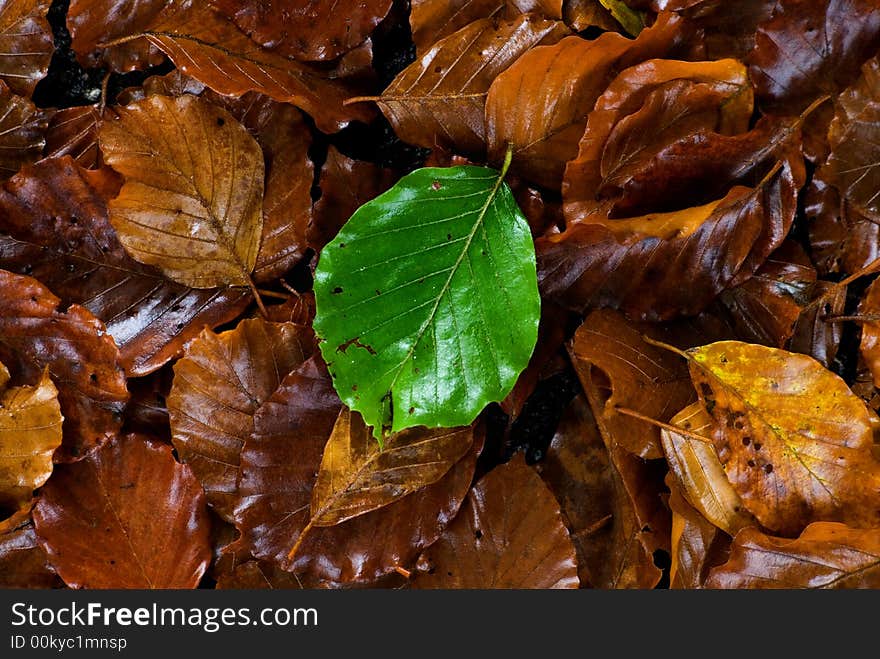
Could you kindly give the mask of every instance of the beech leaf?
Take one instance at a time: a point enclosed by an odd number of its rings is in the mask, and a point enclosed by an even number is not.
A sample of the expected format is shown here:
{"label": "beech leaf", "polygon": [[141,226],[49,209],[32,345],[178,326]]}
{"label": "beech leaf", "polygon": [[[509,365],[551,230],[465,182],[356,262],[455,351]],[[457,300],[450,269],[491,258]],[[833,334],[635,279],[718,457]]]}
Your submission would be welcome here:
{"label": "beech leaf", "polygon": [[37,386],[5,387],[9,375],[6,367],[0,364],[0,504],[11,504],[15,507],[30,500],[34,490],[43,485],[52,473],[52,457],[62,440],[62,417],[58,400],[58,391],[45,369]]}
{"label": "beech leaf", "polygon": [[81,462],[57,467],[55,474],[42,490],[33,513],[37,531],[53,565],[67,585],[74,588],[196,588],[210,561],[210,523],[202,490],[189,468],[174,461],[170,446],[134,435],[114,440]]}
{"label": "beech leaf", "polygon": [[247,286],[257,258],[262,227],[263,157],[258,144],[237,121],[225,111],[188,94],[175,98],[153,95],[118,111],[118,119],[103,122],[100,132],[100,144],[106,162],[127,179],[118,196],[110,202],[110,219],[127,251],[140,262],[159,267],[168,277],[184,285],[201,288],[229,285]]}
{"label": "beech leaf", "polygon": [[325,447],[319,473],[312,494],[310,522],[318,526],[331,526],[387,505],[423,487],[439,480],[467,453],[473,443],[473,431],[468,427],[448,430],[408,429],[392,435],[381,449],[373,439],[360,414],[343,407]]}
{"label": "beech leaf", "polygon": [[688,350],[690,372],[702,404],[715,421],[712,439],[728,478],[746,506],[764,528],[782,534],[796,534],[812,521],[840,521],[858,527],[877,527],[880,508],[880,465],[873,456],[873,415],[839,377],[808,356],[762,346],[732,341],[724,341]]}
{"label": "beech leaf", "polygon": [[469,425],[488,403],[505,399],[528,362],[536,342],[540,311],[530,230],[500,172],[488,168],[465,166],[449,168],[422,168],[404,177],[390,190],[361,207],[322,252],[315,277],[317,312],[314,326],[339,395],[350,408],[361,413],[376,437],[417,425],[451,427]]}
{"label": "beech leaf", "polygon": [[495,468],[472,488],[459,514],[439,540],[423,553],[419,560],[422,571],[414,581],[415,588],[577,588],[579,584],[574,548],[553,494],[520,454],[509,463]]}
{"label": "beech leaf", "polygon": [[48,120],[47,113],[35,107],[30,100],[13,94],[5,83],[0,79],[0,178],[7,178],[15,173],[24,165],[34,162],[40,158],[45,144],[45,136]]}
{"label": "beech leaf", "polygon": [[0,76],[15,93],[31,95],[37,83],[46,75],[54,49],[54,45],[52,31],[46,19],[51,0],[3,0],[0,4],[0,51],[4,56],[0,58]]}

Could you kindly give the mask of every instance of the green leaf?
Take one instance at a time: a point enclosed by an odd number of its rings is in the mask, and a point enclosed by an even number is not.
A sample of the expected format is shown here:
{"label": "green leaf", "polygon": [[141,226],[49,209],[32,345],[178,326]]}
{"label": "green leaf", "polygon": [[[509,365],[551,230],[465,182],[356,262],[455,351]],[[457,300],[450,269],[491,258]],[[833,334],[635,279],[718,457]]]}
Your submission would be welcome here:
{"label": "green leaf", "polygon": [[533,241],[527,223],[503,178],[505,172],[472,165],[447,168],[422,168],[404,177],[391,189],[358,209],[334,240],[323,249],[315,277],[317,313],[314,326],[340,398],[351,408],[360,412],[377,438],[412,426],[449,427],[469,425],[488,403],[504,399],[529,360],[536,342],[540,308]]}

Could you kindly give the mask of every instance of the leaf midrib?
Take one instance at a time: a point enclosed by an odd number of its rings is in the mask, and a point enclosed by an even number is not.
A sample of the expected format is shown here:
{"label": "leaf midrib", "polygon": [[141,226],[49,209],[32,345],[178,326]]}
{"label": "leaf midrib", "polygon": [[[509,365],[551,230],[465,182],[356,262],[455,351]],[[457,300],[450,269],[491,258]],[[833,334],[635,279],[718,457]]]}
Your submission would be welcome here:
{"label": "leaf midrib", "polygon": [[[463,248],[451,269],[446,281],[436,297],[428,316],[419,329],[415,338],[406,355],[399,365],[395,374],[387,389],[386,395],[392,392],[406,365],[411,359],[416,349],[428,328],[434,321],[441,301],[448,292],[452,282],[460,266],[469,250],[474,237],[477,231],[482,225],[489,208],[497,195],[504,180],[505,171],[503,169],[499,174],[478,214],[471,230],[465,239]],[[393,427],[393,408],[391,421]]]}

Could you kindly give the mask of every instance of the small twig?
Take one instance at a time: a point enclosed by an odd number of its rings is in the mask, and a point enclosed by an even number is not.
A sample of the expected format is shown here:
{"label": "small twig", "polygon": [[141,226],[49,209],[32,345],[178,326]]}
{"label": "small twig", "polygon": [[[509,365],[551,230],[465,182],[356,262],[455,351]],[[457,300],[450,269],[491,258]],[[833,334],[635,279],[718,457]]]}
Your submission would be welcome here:
{"label": "small twig", "polygon": [[845,322],[849,321],[859,323],[876,322],[880,322],[880,314],[865,314],[863,315],[829,315],[822,318],[823,322],[830,323]]}
{"label": "small twig", "polygon": [[705,443],[713,444],[712,440],[681,427],[662,422],[625,407],[615,406],[614,410],[619,413],[651,424],[662,429]]}
{"label": "small twig", "polygon": [[294,287],[287,283],[283,278],[279,280],[281,286],[290,293],[297,298],[300,298],[301,296],[300,292],[295,289]]}
{"label": "small twig", "polygon": [[245,273],[247,283],[253,295],[259,310],[263,318],[267,318],[268,314],[267,310],[262,300],[259,289],[258,289],[249,274]]}
{"label": "small twig", "polygon": [[395,566],[394,571],[402,576],[407,579],[411,579],[411,572],[401,566]]}
{"label": "small twig", "polygon": [[286,301],[289,299],[287,295],[273,291],[264,289],[257,289],[259,293],[263,296]]}

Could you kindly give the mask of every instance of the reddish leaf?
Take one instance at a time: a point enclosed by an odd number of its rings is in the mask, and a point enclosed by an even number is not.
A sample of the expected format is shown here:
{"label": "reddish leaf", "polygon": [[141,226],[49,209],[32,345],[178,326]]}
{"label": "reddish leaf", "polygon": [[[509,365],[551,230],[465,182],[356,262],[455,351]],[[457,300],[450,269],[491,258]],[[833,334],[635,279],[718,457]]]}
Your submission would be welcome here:
{"label": "reddish leaf", "polygon": [[236,328],[218,335],[207,329],[188,345],[185,356],[174,365],[174,384],[167,401],[174,444],[182,461],[188,464],[206,492],[208,501],[222,518],[231,521],[233,508],[238,500],[239,459],[242,447],[255,428],[253,418],[257,410],[279,387],[285,376],[303,363],[316,350],[315,339],[309,327],[271,323],[258,319],[243,320]]}
{"label": "reddish leaf", "polygon": [[221,13],[228,17],[245,33],[257,43],[280,54],[302,60],[332,60],[362,43],[388,12],[392,4],[391,0],[348,0],[341,3],[336,0],[297,0],[293,2],[281,0],[254,0],[243,2],[236,0],[212,0],[210,4]]}
{"label": "reddish leaf", "polygon": [[29,505],[0,523],[0,588],[62,588],[63,584],[49,564],[47,554],[41,546],[35,533]]}
{"label": "reddish leaf", "polygon": [[858,76],[859,66],[876,51],[880,30],[880,6],[873,0],[780,0],[778,9],[770,19],[759,26],[756,36],[756,47],[750,56],[750,73],[763,107],[775,113],[797,115],[815,99],[825,94],[836,95]]}
{"label": "reddish leaf", "polygon": [[59,310],[60,300],[35,279],[0,270],[0,361],[7,366],[16,382],[34,384],[41,376],[43,369],[47,367],[59,391],[59,400],[64,418],[62,445],[55,459],[76,460],[113,437],[121,426],[124,405],[128,398],[124,373],[118,364],[119,353],[113,340],[102,323],[83,307],[72,305],[63,312]]}
{"label": "reddish leaf", "polygon": [[495,468],[472,488],[459,514],[437,542],[424,552],[419,559],[421,571],[412,585],[417,588],[577,588],[579,584],[574,549],[555,498],[533,469],[527,466],[523,456],[519,455],[509,463]]}
{"label": "reddish leaf", "polygon": [[812,524],[796,539],[775,538],[764,534],[754,528],[744,529],[734,538],[730,559],[727,563],[712,570],[706,583],[707,588],[758,588],[762,589],[781,588],[788,589],[813,588],[862,588],[875,589],[880,587],[880,531],[852,529],[842,524],[820,522]]}
{"label": "reddish leaf", "polygon": [[134,435],[116,439],[78,464],[60,466],[43,490],[34,509],[35,526],[52,563],[67,585],[76,588],[193,588],[197,586],[210,561],[209,524],[203,491],[187,466],[176,463],[169,447]]}
{"label": "reddish leaf", "polygon": [[47,160],[25,169],[6,184],[0,194],[0,267],[33,276],[45,284],[66,303],[80,303],[106,323],[107,330],[120,347],[120,363],[131,376],[145,375],[180,354],[185,342],[196,336],[205,325],[214,327],[235,317],[250,303],[250,295],[242,289],[192,289],[172,282],[153,269],[135,262],[124,250],[109,222],[106,199],[116,194],[118,179],[108,170],[87,173],[67,158]]}
{"label": "reddish leaf", "polygon": [[107,48],[103,45],[118,38],[137,33],[145,29],[168,3],[163,0],[71,0],[67,16],[67,25],[72,38],[71,46],[81,64],[88,67],[103,65],[114,71],[124,72],[160,64],[164,58],[161,52],[143,38]]}
{"label": "reddish leaf", "polygon": [[85,168],[96,168],[99,163],[98,134],[98,123],[100,119],[99,109],[95,106],[78,106],[59,110],[51,116],[46,132],[46,142],[43,157],[61,157],[67,155],[71,156],[79,165]]}
{"label": "reddish leaf", "polygon": [[872,375],[875,386],[880,385],[880,321],[880,315],[880,280],[875,280],[867,290],[859,308],[859,313],[869,317],[878,315],[878,320],[871,320],[862,324],[860,351],[865,362]]}

